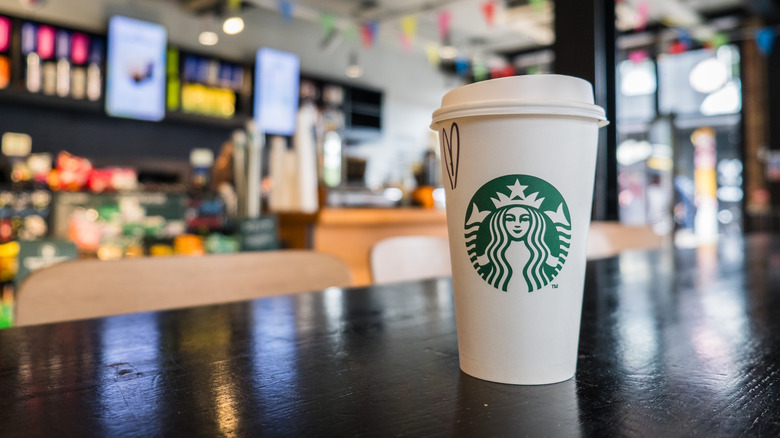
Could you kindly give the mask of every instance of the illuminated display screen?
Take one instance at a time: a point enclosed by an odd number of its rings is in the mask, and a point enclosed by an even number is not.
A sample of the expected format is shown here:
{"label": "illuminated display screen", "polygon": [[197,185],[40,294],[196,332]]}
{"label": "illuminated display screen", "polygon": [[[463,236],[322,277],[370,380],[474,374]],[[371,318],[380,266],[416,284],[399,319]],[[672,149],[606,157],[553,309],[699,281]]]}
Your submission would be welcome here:
{"label": "illuminated display screen", "polygon": [[109,22],[106,91],[106,112],[111,116],[154,121],[163,120],[165,113],[165,79],[166,29],[160,25],[119,16],[114,16]]}
{"label": "illuminated display screen", "polygon": [[257,51],[256,59],[254,109],[254,117],[260,129],[266,133],[281,135],[293,135],[295,131],[298,102],[300,61],[297,55],[268,48],[263,48]]}

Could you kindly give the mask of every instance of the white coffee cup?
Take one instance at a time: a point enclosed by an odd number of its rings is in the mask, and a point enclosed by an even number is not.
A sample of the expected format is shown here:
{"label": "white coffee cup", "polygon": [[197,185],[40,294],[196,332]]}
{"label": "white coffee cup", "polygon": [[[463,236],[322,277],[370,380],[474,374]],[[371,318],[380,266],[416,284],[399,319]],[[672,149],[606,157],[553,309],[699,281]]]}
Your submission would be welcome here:
{"label": "white coffee cup", "polygon": [[441,108],[434,112],[431,128],[439,133],[452,267],[460,366],[465,373],[484,380],[514,384],[547,384],[567,380],[575,374],[586,259],[586,242],[591,212],[599,127],[607,125],[604,110],[594,104],[592,85],[584,80],[564,75],[528,75],[489,80],[457,88],[443,96]]}

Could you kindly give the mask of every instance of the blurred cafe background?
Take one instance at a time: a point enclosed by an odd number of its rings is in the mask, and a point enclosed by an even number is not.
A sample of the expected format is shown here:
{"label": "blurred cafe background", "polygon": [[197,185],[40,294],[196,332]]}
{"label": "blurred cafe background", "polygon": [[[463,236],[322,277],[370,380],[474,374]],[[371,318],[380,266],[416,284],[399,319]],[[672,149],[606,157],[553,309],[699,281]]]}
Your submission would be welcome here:
{"label": "blurred cafe background", "polygon": [[[597,103],[605,107],[612,124],[602,132],[593,219],[648,227],[682,247],[758,231],[778,231],[780,195],[780,52],[774,47],[780,15],[779,0],[596,0],[592,3],[573,0],[4,0],[0,1],[0,279],[3,285],[0,327],[9,325],[14,286],[33,270],[69,258],[116,258],[236,252],[281,248],[311,248],[336,254],[345,259],[365,259],[369,246],[379,238],[408,234],[446,235],[438,139],[428,124],[444,93],[460,85],[505,76],[545,73],[574,74],[595,83]],[[370,274],[358,266],[353,273],[357,285],[370,283]]]}

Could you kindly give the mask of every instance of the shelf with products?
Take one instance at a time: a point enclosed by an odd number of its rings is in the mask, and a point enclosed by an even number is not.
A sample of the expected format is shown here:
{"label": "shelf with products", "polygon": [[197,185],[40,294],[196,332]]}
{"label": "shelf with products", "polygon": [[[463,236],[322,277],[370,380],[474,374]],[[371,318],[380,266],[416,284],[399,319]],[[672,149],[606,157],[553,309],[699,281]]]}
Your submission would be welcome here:
{"label": "shelf with products", "polygon": [[[108,36],[31,20],[0,15],[0,102],[105,115],[108,43]],[[166,53],[165,78],[165,122],[232,128],[243,126],[252,117],[254,93],[252,65],[238,61],[221,59],[168,45]],[[327,109],[328,120],[344,133],[347,142],[357,142],[377,137],[381,132],[382,91],[352,86],[338,81],[303,76],[301,80],[315,82],[322,92],[317,99],[318,106]]]}
{"label": "shelf with products", "polygon": [[227,125],[232,125],[229,121],[237,120],[239,124],[243,124],[251,117],[252,107],[252,68],[241,63],[225,60],[181,50],[175,47],[169,46],[167,51],[166,72],[166,107],[168,112],[166,116],[178,120],[191,120],[197,122],[210,119],[228,121]]}
{"label": "shelf with products", "polygon": [[0,16],[0,90],[5,89],[10,85],[11,79],[11,64],[10,51],[11,45],[12,25],[10,17]]}
{"label": "shelf with products", "polygon": [[64,103],[80,108],[100,109],[104,87],[105,65],[105,37],[97,34],[25,19],[4,17],[6,25],[8,38],[7,49],[3,54],[7,63],[7,76],[6,87],[0,87],[3,97],[21,103],[45,104],[47,102],[53,105]]}
{"label": "shelf with products", "polygon": [[[0,102],[68,111],[72,110],[105,115],[107,67],[107,36],[30,20],[0,15]],[[228,128],[242,126],[251,118],[252,96],[252,66],[184,51],[169,45],[164,75],[166,103],[165,122],[169,122]]]}

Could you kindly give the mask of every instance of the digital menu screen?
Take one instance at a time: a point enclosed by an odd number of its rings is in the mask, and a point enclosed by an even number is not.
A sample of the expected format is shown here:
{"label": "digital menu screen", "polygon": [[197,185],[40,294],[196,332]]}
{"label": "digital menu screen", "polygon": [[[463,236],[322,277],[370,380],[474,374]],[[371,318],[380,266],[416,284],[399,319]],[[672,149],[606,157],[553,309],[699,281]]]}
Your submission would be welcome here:
{"label": "digital menu screen", "polygon": [[107,113],[112,116],[153,121],[162,120],[165,114],[165,79],[166,29],[160,25],[115,15],[109,20],[105,108]]}
{"label": "digital menu screen", "polygon": [[268,48],[261,48],[256,54],[254,108],[254,117],[259,128],[266,133],[280,135],[293,135],[296,127],[296,119],[298,104],[300,61],[297,55],[290,53]]}

